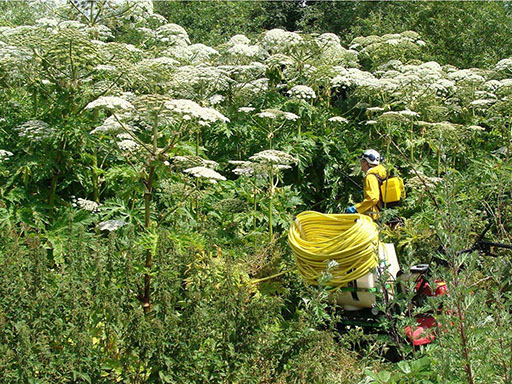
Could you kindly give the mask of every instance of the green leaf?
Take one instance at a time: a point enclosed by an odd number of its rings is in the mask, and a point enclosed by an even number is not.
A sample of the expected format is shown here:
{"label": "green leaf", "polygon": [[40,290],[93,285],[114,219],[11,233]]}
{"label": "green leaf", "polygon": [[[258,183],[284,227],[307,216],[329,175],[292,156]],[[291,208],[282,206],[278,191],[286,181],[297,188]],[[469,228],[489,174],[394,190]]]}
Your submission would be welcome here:
{"label": "green leaf", "polygon": [[387,371],[380,371],[378,375],[379,381],[383,383],[388,383],[391,378],[391,373]]}
{"label": "green leaf", "polygon": [[401,361],[399,363],[398,361],[398,366],[401,370],[403,373],[407,374],[411,373],[411,368],[407,361]]}

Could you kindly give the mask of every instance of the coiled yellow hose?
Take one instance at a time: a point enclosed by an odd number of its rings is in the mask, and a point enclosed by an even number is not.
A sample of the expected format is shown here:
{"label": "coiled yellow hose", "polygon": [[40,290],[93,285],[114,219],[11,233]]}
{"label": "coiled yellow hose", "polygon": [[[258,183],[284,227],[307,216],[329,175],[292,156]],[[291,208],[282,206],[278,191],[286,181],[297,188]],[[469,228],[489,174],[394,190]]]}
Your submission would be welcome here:
{"label": "coiled yellow hose", "polygon": [[311,284],[317,285],[319,276],[326,270],[328,261],[335,260],[339,264],[329,271],[333,277],[328,283],[332,290],[345,286],[350,282],[358,279],[365,275],[378,264],[378,230],[376,225],[369,216],[357,214],[325,214],[313,211],[306,211],[299,214],[294,221],[289,231],[288,240],[293,252],[299,272],[304,279]]}

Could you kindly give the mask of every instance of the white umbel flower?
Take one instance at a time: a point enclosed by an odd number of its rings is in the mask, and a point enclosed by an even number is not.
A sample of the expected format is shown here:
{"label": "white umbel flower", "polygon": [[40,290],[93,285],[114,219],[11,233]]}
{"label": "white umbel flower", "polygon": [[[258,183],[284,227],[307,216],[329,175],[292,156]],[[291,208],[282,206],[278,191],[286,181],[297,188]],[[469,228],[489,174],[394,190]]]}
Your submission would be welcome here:
{"label": "white umbel flower", "polygon": [[259,152],[250,157],[250,160],[266,163],[287,165],[290,164],[298,162],[294,157],[287,153],[282,151],[276,150],[265,150],[260,152]]}
{"label": "white umbel flower", "polygon": [[496,100],[492,99],[478,99],[471,102],[470,105],[477,107],[483,107],[487,106],[496,102]]}
{"label": "white umbel flower", "polygon": [[237,34],[237,35],[232,36],[228,42],[227,41],[227,45],[232,46],[236,45],[237,44],[249,45],[250,44],[250,40],[245,35],[241,34]]}
{"label": "white umbel flower", "polygon": [[239,109],[238,107],[238,112],[244,113],[248,113],[253,111],[256,109],[253,107],[240,107]]}
{"label": "white umbel flower", "polygon": [[503,71],[510,72],[512,71],[512,58],[501,59],[496,65],[495,68],[496,71],[501,72]]}
{"label": "white umbel flower", "polygon": [[226,178],[217,172],[210,168],[199,166],[200,167],[195,167],[187,169],[184,170],[184,172],[189,174],[197,178],[202,178],[207,180],[212,183],[217,183],[217,181],[222,180],[220,181],[226,180]]}
{"label": "white umbel flower", "polygon": [[118,143],[119,148],[124,151],[132,152],[137,150],[139,148],[139,144],[134,141],[130,139],[126,139],[119,142]]}
{"label": "white umbel flower", "polygon": [[100,96],[99,98],[89,103],[84,109],[92,109],[96,108],[101,107],[111,110],[130,110],[135,108],[131,103],[124,99],[120,97],[110,96]]}
{"label": "white umbel flower", "polygon": [[299,119],[299,116],[295,114],[290,112],[286,112],[276,109],[268,109],[261,112],[255,115],[261,118],[266,118],[270,119],[283,118],[286,120],[295,121]]}
{"label": "white umbel flower", "polygon": [[10,157],[14,155],[13,154],[12,152],[0,149],[0,163],[6,160]]}
{"label": "white umbel flower", "polygon": [[381,107],[370,107],[366,109],[368,112],[373,113],[377,112],[381,112],[385,111],[385,109]]}
{"label": "white umbel flower", "polygon": [[408,109],[404,109],[406,110],[398,111],[398,112],[400,115],[408,117],[418,117],[420,116],[419,113],[412,111]]}
{"label": "white umbel flower", "polygon": [[216,105],[222,103],[225,99],[225,97],[219,94],[217,94],[210,97],[209,100],[210,105]]}
{"label": "white umbel flower", "polygon": [[[115,133],[121,131],[123,131],[123,127],[119,121],[118,121],[114,115],[110,115],[103,123],[103,124],[90,131],[90,134],[107,133]],[[124,127],[125,128],[132,130],[130,126],[125,124]]]}
{"label": "white umbel flower", "polygon": [[329,117],[328,121],[343,124],[347,124],[349,123],[348,119],[339,116],[335,116],[330,118]]}
{"label": "white umbel flower", "polygon": [[250,58],[256,57],[261,54],[260,53],[260,47],[255,45],[235,44],[226,51],[229,54],[233,56],[238,56]]}
{"label": "white umbel flower", "polygon": [[88,200],[89,199],[77,198],[73,196],[72,197],[72,205],[73,207],[85,210],[92,212],[96,212],[98,209],[100,205],[94,201]]}
{"label": "white umbel flower", "polygon": [[165,102],[165,106],[171,111],[182,116],[182,118],[187,119],[186,116],[194,118],[198,120],[199,124],[204,126],[208,126],[216,122],[229,122],[229,119],[223,115],[223,114],[212,108],[202,107],[198,104],[190,100],[184,99],[176,99]]}
{"label": "white umbel flower", "polygon": [[37,141],[50,137],[55,133],[54,129],[49,126],[46,122],[39,120],[30,120],[15,128],[16,132],[17,131],[19,136]]}
{"label": "white umbel flower", "polygon": [[102,231],[109,231],[109,232],[117,230],[127,224],[126,223],[126,222],[122,220],[108,220],[99,223],[99,229]]}
{"label": "white umbel flower", "polygon": [[190,44],[189,36],[185,29],[180,26],[176,24],[169,23],[161,26],[156,30],[156,34],[158,39],[163,43],[170,45],[182,46],[186,46]]}
{"label": "white umbel flower", "polygon": [[316,98],[316,95],[313,89],[308,86],[302,85],[298,85],[293,87],[287,92],[292,98],[296,98],[302,100],[308,101]]}
{"label": "white umbel flower", "polygon": [[281,29],[276,28],[268,31],[265,34],[262,41],[262,44],[265,49],[278,52],[287,50],[302,43],[303,43],[303,38],[299,34],[292,32],[285,31]]}

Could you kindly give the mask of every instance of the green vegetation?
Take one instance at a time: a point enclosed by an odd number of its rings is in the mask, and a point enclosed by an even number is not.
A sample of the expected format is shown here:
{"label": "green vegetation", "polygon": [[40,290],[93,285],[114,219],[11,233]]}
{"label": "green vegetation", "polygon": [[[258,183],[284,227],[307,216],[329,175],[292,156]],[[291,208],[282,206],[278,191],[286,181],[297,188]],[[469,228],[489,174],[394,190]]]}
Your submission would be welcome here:
{"label": "green vegetation", "polygon": [[[495,225],[486,238],[512,244],[512,58],[508,48],[510,17],[507,3],[314,3],[301,6],[295,3],[98,2],[2,2],[0,6],[0,373],[3,383],[510,383],[512,375],[511,350],[510,251],[496,249],[497,257],[457,252],[471,246],[490,219]],[[349,179],[362,180],[357,158],[364,148],[376,148],[384,155],[386,167],[405,179],[408,196],[401,207],[382,213],[381,238],[395,244],[402,268],[440,258],[446,266],[434,266],[433,276],[448,283],[449,295],[430,299],[410,313],[410,294],[397,295],[383,306],[396,308],[392,318],[382,320],[388,333],[368,333],[359,327],[337,330],[340,313],[327,299],[328,269],[318,287],[306,285],[296,272],[258,281],[296,266],[285,236],[295,214],[308,209],[337,213],[360,199],[360,191]],[[413,350],[403,331],[417,313],[436,312],[440,324],[435,343]],[[392,228],[382,223],[399,215],[404,224]],[[402,359],[398,363],[387,360],[392,350]]]}

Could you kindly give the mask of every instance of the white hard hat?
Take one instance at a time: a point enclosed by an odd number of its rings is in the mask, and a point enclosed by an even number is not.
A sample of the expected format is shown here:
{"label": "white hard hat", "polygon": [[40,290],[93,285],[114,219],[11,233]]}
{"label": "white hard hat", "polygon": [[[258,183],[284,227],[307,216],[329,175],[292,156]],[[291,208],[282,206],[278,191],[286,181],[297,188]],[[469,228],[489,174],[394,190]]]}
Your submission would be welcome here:
{"label": "white hard hat", "polygon": [[381,158],[380,154],[376,151],[372,149],[371,149],[364,151],[360,158],[367,161],[369,165],[377,165],[381,162]]}

